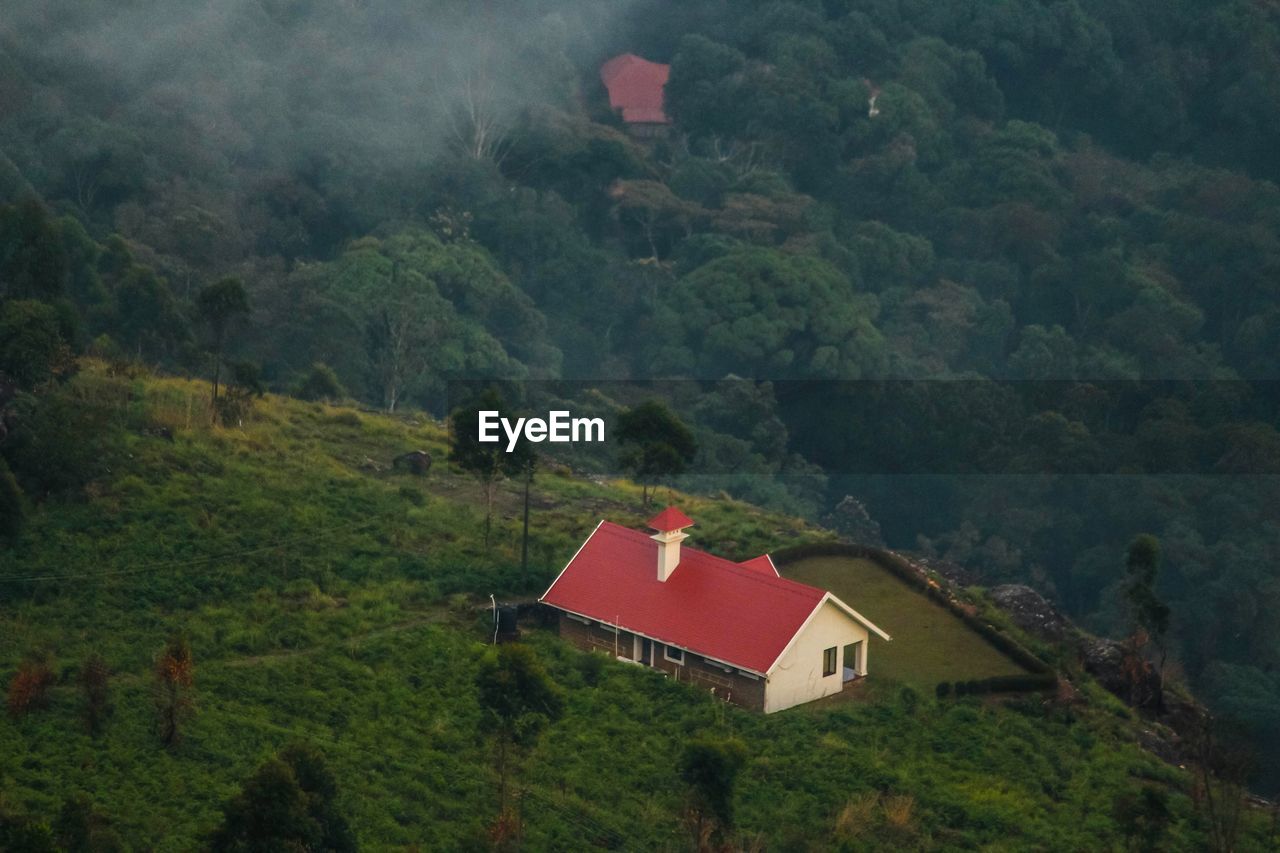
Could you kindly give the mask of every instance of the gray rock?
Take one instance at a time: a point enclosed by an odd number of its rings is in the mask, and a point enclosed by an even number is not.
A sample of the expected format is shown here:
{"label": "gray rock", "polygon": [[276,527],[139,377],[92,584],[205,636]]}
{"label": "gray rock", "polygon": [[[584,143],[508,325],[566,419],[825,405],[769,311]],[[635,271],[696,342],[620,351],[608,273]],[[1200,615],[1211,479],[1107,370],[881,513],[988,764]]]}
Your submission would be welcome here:
{"label": "gray rock", "polygon": [[992,588],[988,594],[998,606],[1009,613],[1012,620],[1019,628],[1040,638],[1056,642],[1062,640],[1070,627],[1070,623],[1050,602],[1029,586],[1018,584],[1008,584]]}

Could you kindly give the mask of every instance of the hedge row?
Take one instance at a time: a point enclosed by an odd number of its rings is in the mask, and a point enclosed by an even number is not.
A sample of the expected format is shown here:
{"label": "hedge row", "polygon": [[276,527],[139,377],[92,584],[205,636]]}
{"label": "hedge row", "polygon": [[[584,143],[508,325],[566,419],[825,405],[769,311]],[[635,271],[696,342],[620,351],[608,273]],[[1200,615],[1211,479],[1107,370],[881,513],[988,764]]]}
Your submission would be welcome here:
{"label": "hedge row", "polygon": [[937,685],[937,696],[942,697],[953,693],[957,695],[1047,690],[1056,687],[1057,675],[1054,669],[1000,629],[966,611],[940,588],[931,584],[902,557],[883,550],[861,545],[832,542],[815,542],[788,547],[770,556],[778,566],[812,557],[841,557],[866,559],[885,569],[945,608],[981,636],[997,650],[1030,672],[1026,675],[1000,676],[978,681],[944,682]]}
{"label": "hedge row", "polygon": [[953,682],[941,682],[936,685],[935,692],[938,699],[945,699],[952,695],[959,697],[967,695],[976,695],[998,693],[1046,691],[1056,689],[1057,677],[1055,673],[1038,673],[1022,675],[998,676],[985,679]]}

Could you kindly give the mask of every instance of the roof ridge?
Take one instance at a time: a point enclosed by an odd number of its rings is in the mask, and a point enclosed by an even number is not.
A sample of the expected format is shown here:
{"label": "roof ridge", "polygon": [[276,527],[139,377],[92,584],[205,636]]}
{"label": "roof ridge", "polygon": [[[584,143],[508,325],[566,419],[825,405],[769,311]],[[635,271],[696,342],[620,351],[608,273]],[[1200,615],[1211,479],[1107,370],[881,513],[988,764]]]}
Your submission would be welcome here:
{"label": "roof ridge", "polygon": [[[780,576],[772,577],[747,568],[729,559],[692,546],[681,546],[689,550],[708,558],[722,565],[711,567],[732,570],[735,574],[770,587],[792,593],[809,595],[815,593],[819,596],[824,595],[826,591],[814,586]],[[604,520],[601,526],[602,530],[606,526],[619,532],[636,537],[651,538],[648,534],[615,522]],[[682,559],[676,568],[677,572],[684,560]]]}

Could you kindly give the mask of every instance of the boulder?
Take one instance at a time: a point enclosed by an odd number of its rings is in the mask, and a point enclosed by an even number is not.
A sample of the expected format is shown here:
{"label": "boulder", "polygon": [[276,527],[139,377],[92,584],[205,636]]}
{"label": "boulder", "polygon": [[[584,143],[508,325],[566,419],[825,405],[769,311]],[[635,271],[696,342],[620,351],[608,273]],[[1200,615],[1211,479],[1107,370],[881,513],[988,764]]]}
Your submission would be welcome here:
{"label": "boulder", "polygon": [[391,464],[395,470],[407,471],[418,476],[425,476],[429,471],[433,462],[432,456],[424,450],[414,450],[396,457]]}
{"label": "boulder", "polygon": [[1102,686],[1134,708],[1151,713],[1159,713],[1163,706],[1162,687],[1159,673],[1146,661],[1134,656],[1121,642],[1105,638],[1094,638],[1084,642],[1081,647],[1081,657],[1085,670],[1095,677]]}
{"label": "boulder", "polygon": [[989,592],[990,598],[1000,607],[1007,612],[1014,623],[1021,629],[1039,638],[1055,642],[1063,639],[1070,626],[1069,621],[1045,598],[1029,586],[1018,584],[1008,584],[992,588]]}

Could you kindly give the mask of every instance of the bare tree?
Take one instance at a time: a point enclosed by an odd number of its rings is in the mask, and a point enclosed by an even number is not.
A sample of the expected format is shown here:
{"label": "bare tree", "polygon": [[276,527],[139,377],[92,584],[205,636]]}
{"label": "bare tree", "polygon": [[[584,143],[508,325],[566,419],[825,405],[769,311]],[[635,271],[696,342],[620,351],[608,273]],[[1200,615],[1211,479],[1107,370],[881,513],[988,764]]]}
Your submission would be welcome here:
{"label": "bare tree", "polygon": [[443,75],[435,94],[454,144],[470,158],[500,163],[506,155],[511,128],[507,106],[503,104],[492,61],[493,51],[490,41],[482,38],[480,48],[469,56],[470,63],[456,56],[446,63],[447,73]]}

